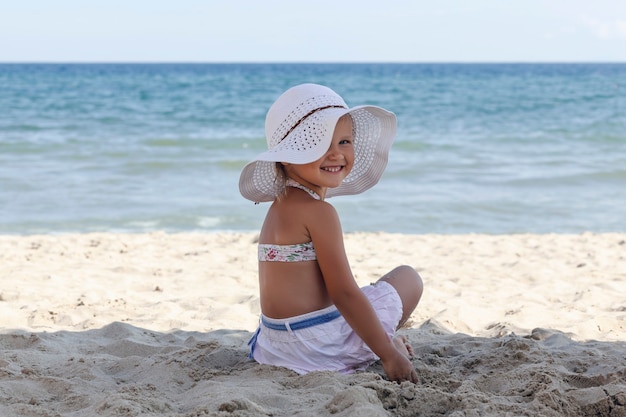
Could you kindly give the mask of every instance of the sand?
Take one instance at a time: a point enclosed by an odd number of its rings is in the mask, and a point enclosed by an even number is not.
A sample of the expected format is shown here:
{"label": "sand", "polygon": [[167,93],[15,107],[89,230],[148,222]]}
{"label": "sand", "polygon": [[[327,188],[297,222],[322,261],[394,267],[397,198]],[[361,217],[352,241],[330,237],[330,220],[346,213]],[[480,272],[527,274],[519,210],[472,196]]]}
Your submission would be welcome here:
{"label": "sand", "polygon": [[425,282],[424,296],[404,333],[417,354],[413,362],[422,380],[419,385],[386,381],[379,363],[353,376],[320,371],[301,376],[285,369],[257,364],[247,360],[247,342],[256,327],[259,313],[254,234],[108,234],[45,236],[0,236],[0,416],[369,416],[626,416],[626,233],[563,235],[410,235],[375,233],[347,233],[346,246],[357,281],[364,286],[398,264],[414,264]]}

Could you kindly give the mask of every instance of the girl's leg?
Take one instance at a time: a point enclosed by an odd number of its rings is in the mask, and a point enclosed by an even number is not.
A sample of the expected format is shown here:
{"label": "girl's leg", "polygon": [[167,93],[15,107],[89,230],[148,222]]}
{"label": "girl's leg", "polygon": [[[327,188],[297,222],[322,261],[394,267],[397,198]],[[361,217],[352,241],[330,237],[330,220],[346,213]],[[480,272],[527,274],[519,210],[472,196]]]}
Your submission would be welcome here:
{"label": "girl's leg", "polygon": [[379,279],[389,283],[395,288],[401,298],[403,310],[403,315],[398,325],[398,329],[407,321],[419,302],[423,291],[423,283],[421,278],[415,269],[405,264],[394,269]]}

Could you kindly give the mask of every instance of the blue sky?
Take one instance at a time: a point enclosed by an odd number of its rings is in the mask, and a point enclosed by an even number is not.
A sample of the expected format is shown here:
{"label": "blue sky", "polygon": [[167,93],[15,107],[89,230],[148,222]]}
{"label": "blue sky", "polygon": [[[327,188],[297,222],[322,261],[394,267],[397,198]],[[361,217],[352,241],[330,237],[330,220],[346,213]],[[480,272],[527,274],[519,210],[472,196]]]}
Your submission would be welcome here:
{"label": "blue sky", "polygon": [[310,0],[304,1],[290,0],[169,0],[53,0],[0,0],[0,62],[573,62],[626,62],[626,0],[378,0]]}

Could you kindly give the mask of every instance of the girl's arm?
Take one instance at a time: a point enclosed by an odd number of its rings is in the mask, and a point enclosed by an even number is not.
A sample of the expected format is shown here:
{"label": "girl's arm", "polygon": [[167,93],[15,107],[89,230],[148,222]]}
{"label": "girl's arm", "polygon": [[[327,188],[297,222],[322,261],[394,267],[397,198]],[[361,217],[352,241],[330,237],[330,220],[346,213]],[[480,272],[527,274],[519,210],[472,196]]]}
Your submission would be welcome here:
{"label": "girl's arm", "polygon": [[372,306],[357,284],[352,274],[346,254],[343,239],[343,233],[338,216],[334,208],[329,203],[318,203],[314,213],[307,222],[307,226],[314,245],[318,261],[329,296],[347,322],[381,360],[385,372],[390,380],[397,381],[408,380],[417,383],[417,374],[409,359],[395,347],[382,326]]}

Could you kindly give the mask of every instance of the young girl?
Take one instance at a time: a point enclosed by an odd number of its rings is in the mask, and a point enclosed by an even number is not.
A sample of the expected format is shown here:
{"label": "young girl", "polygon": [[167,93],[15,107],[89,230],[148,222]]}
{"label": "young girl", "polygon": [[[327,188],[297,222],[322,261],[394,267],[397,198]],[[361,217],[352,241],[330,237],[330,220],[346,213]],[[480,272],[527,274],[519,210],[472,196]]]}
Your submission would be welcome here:
{"label": "young girl", "polygon": [[240,179],[240,191],[245,198],[255,202],[273,201],[260,232],[258,252],[261,316],[260,325],[250,342],[250,357],[261,363],[287,367],[301,374],[317,370],[332,370],[346,373],[365,368],[379,358],[389,380],[418,382],[417,374],[410,360],[413,351],[404,338],[395,335],[395,331],[408,319],[421,298],[423,286],[418,273],[410,266],[397,267],[370,286],[359,288],[352,274],[344,248],[342,230],[337,212],[325,199],[334,196],[361,193],[377,183],[387,163],[388,152],[396,132],[396,115],[378,107],[361,106],[350,109],[339,95],[327,87],[314,84],[303,84],[291,88],[281,95],[268,111],[266,119],[266,135],[269,149],[243,168]]}

